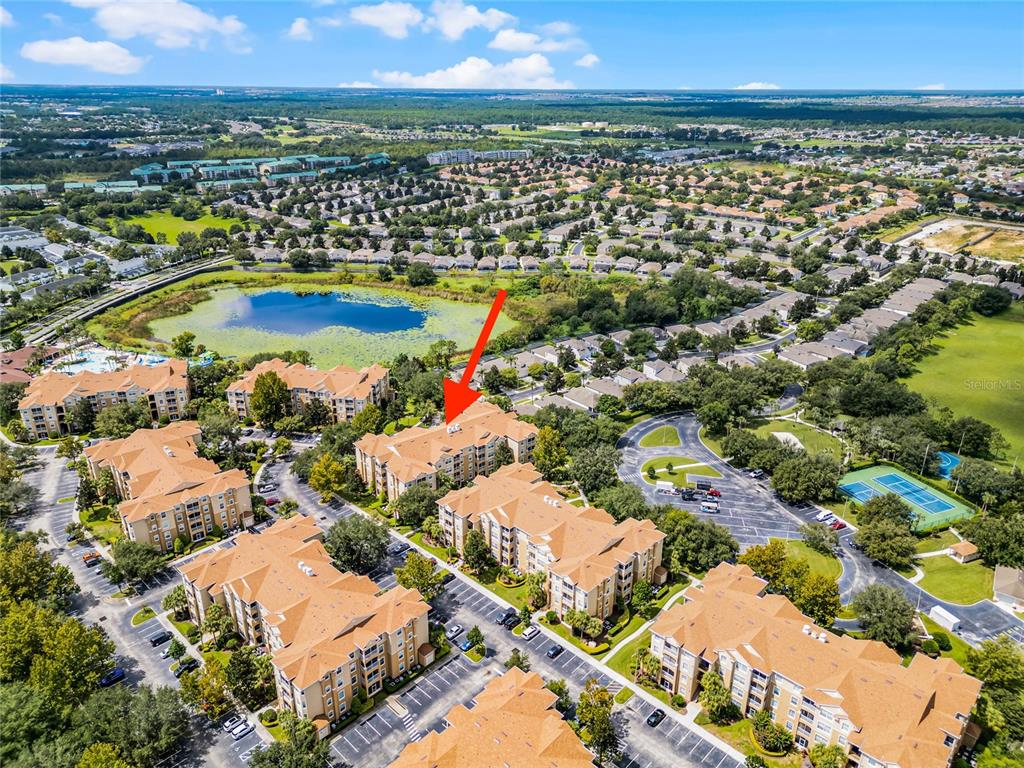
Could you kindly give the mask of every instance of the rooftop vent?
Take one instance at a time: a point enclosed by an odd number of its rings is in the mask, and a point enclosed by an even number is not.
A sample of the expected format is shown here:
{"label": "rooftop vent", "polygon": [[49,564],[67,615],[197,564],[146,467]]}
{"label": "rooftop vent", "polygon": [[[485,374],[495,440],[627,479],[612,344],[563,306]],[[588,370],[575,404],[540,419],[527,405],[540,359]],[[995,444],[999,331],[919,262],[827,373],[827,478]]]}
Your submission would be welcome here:
{"label": "rooftop vent", "polygon": [[810,625],[806,624],[805,623],[802,627],[802,633],[806,635],[810,635],[814,634],[811,631]]}
{"label": "rooftop vent", "polygon": [[447,426],[446,430],[448,434],[453,434],[461,431],[461,426],[457,423],[453,423]]}

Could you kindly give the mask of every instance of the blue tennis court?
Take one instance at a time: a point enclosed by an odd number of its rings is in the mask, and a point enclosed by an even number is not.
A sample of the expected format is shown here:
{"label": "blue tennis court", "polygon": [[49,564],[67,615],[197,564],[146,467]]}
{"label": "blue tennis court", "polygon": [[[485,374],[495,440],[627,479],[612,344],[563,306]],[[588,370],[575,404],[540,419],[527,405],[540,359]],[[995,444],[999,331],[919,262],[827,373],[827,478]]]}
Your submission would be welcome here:
{"label": "blue tennis court", "polygon": [[953,505],[944,501],[931,492],[896,474],[887,474],[874,478],[875,483],[901,496],[906,500],[932,514],[939,513],[954,509]]}
{"label": "blue tennis court", "polygon": [[840,486],[840,490],[862,503],[882,494],[863,482],[857,482]]}

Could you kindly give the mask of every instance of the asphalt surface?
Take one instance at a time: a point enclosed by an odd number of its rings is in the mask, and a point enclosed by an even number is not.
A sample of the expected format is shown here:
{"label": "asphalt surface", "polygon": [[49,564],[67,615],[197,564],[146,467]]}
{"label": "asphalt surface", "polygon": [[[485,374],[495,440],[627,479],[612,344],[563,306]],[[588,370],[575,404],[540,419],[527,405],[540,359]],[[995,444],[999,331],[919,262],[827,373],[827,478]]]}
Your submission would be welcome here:
{"label": "asphalt surface", "polygon": [[[743,549],[771,538],[801,538],[798,526],[813,519],[822,509],[813,505],[795,505],[783,503],[771,492],[767,479],[756,481],[718,457],[699,440],[699,423],[691,414],[669,414],[650,419],[630,428],[620,440],[618,446],[624,456],[619,471],[620,478],[639,486],[650,501],[683,507],[698,515],[728,527]],[[900,588],[920,611],[927,613],[935,606],[940,606],[959,618],[961,623],[958,634],[973,645],[1005,633],[1024,643],[1024,622],[987,599],[971,605],[960,605],[940,600],[890,569],[872,561],[852,546],[854,529],[850,526],[841,532],[838,556],[843,568],[839,583],[842,600],[848,602],[869,584],[881,583]],[[698,502],[682,502],[675,497],[662,495],[641,476],[640,469],[650,458],[673,455],[689,457],[707,464],[721,473],[724,477],[709,481],[722,492],[720,513],[712,515],[699,512]],[[644,448],[639,446],[640,439],[653,429],[664,425],[675,426],[682,445],[672,447]]]}

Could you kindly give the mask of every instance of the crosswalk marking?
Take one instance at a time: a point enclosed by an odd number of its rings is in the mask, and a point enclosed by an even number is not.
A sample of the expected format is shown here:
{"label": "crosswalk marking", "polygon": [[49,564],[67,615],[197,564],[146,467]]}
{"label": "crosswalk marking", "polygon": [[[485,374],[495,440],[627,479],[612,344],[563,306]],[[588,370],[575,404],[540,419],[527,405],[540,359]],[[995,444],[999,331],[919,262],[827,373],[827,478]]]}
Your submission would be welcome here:
{"label": "crosswalk marking", "polygon": [[415,722],[411,714],[408,713],[402,717],[402,722],[407,734],[411,741],[415,742],[420,740],[422,738],[422,734],[416,727]]}

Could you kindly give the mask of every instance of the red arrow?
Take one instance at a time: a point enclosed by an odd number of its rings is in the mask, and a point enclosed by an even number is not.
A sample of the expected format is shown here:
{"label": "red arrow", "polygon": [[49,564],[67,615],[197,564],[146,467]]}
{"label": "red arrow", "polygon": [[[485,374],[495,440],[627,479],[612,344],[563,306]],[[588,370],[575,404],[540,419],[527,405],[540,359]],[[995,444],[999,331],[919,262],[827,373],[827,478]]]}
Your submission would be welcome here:
{"label": "red arrow", "polygon": [[450,423],[480,397],[481,393],[471,388],[470,383],[484,349],[507,295],[507,290],[500,289],[496,295],[479,337],[467,363],[461,382],[457,382],[447,379],[443,381],[446,424]]}

